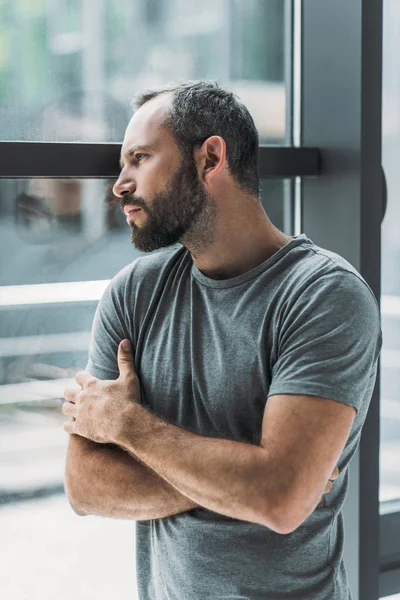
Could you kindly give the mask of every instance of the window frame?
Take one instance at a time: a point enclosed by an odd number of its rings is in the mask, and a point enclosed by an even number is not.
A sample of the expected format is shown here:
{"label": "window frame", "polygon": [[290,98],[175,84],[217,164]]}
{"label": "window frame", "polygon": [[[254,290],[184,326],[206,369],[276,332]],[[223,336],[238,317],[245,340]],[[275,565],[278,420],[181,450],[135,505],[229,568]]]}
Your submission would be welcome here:
{"label": "window frame", "polygon": [[[386,208],[385,180],[382,166],[382,26],[383,0],[332,1],[308,0],[301,5],[302,32],[302,111],[301,144],[321,148],[322,177],[303,179],[302,226],[315,243],[338,253],[355,266],[370,286],[380,305],[381,299],[381,224]],[[345,543],[344,558],[353,600],[373,600],[400,592],[400,509],[379,502],[380,402],[380,364],[377,379],[358,449],[350,465],[350,484],[343,509],[345,529]]]}
{"label": "window frame", "polygon": [[[121,144],[115,143],[101,143],[5,141],[0,143],[0,179],[26,179],[34,177],[53,178],[89,178],[102,179],[117,178],[120,172],[119,161],[121,149]],[[317,148],[298,148],[287,146],[272,146],[264,145],[259,147],[259,158],[258,163],[260,179],[317,176],[321,173],[320,152]]]}

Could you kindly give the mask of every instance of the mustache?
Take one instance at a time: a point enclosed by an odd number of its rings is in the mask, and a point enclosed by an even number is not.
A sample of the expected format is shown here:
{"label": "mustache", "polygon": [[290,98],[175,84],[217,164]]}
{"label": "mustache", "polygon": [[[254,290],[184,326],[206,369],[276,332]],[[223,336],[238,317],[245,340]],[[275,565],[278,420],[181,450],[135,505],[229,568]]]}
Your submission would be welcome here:
{"label": "mustache", "polygon": [[143,199],[139,197],[128,196],[124,196],[120,201],[120,208],[123,213],[124,211],[124,207],[128,205],[134,205],[140,208],[144,208],[145,203]]}

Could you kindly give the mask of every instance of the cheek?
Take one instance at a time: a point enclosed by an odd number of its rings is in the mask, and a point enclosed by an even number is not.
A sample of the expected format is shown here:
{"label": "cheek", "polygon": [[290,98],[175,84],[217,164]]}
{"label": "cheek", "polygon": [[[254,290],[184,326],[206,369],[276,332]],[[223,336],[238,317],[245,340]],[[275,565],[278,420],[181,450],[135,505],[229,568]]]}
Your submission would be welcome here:
{"label": "cheek", "polygon": [[136,194],[146,200],[151,199],[158,194],[164,192],[170,179],[169,172],[163,169],[154,166],[143,170],[137,178]]}

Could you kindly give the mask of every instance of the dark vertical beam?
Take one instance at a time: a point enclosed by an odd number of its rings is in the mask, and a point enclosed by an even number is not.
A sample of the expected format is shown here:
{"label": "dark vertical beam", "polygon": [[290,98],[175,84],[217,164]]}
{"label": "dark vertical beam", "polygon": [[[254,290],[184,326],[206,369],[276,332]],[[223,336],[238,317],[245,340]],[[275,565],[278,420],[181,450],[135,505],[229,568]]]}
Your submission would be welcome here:
{"label": "dark vertical beam", "polygon": [[[380,229],[382,205],[381,164],[381,89],[382,67],[382,0],[306,0],[302,5],[303,28],[302,41],[302,145],[320,147],[322,163],[322,177],[303,180],[303,231],[317,244],[340,254],[356,267],[372,288],[380,301]],[[345,528],[345,563],[354,600],[378,600],[379,594],[379,384],[378,380],[373,396],[359,447],[350,467],[350,485],[344,508]]]}
{"label": "dark vertical beam", "polygon": [[[360,271],[373,290],[379,302],[381,298],[381,224],[383,216],[382,153],[382,60],[383,0],[364,0],[362,6],[362,28],[361,135],[361,178]],[[380,370],[379,368],[376,383],[360,446],[360,499],[369,498],[369,502],[360,502],[360,597],[379,599],[380,532],[379,493],[380,405]],[[373,588],[369,591],[366,573],[372,568],[370,584]]]}
{"label": "dark vertical beam", "polygon": [[[294,9],[293,0],[284,0],[284,73],[285,95],[285,144],[293,146],[293,116],[294,104],[293,100],[294,96],[293,89],[294,35]],[[281,228],[287,235],[295,235],[294,211],[295,192],[295,182],[294,177],[283,181],[283,220]]]}

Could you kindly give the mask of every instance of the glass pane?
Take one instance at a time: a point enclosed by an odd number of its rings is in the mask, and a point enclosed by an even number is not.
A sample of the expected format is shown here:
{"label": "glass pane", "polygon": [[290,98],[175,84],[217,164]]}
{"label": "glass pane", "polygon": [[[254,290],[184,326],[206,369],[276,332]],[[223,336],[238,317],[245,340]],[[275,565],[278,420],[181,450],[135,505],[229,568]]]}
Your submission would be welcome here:
{"label": "glass pane", "polygon": [[[131,243],[128,224],[112,191],[113,180],[65,180],[33,179],[29,181],[15,180],[0,181],[0,365],[1,415],[11,439],[20,440],[22,431],[29,432],[35,445],[42,437],[41,429],[45,428],[50,439],[64,450],[65,439],[57,429],[50,433],[52,426],[59,427],[65,419],[59,410],[63,390],[78,371],[85,367],[92,320],[97,303],[110,279],[124,266],[142,254]],[[12,490],[13,485],[41,486],[48,480],[61,482],[62,465],[52,452],[52,459],[43,463],[41,469],[33,468],[28,459],[23,470],[16,470],[9,458],[0,464],[0,487]],[[260,198],[269,217],[278,228],[284,230],[284,181],[262,180]],[[14,484],[5,482],[10,475]]]}
{"label": "glass pane", "polygon": [[61,428],[65,419],[60,410],[64,388],[69,386],[77,372],[85,367],[92,321],[97,303],[109,279],[139,254],[130,241],[129,228],[112,191],[113,180],[65,180],[33,179],[29,181],[7,180],[0,183],[0,425],[4,428],[0,436],[8,453],[0,453],[0,488],[3,497],[25,488],[29,491],[62,482],[64,453],[67,440]]}
{"label": "glass pane", "polygon": [[[111,180],[0,180],[0,521],[0,553],[3,557],[0,579],[0,594],[10,600],[30,597],[30,589],[34,586],[43,598],[66,600],[76,595],[76,588],[82,600],[105,600],[109,598],[136,598],[135,552],[134,543],[135,523],[92,516],[82,520],[73,512],[63,491],[63,484],[68,436],[61,427],[67,419],[60,410],[64,389],[75,385],[74,375],[86,366],[91,325],[97,303],[109,279],[124,266],[142,254],[131,243],[130,230],[113,193]],[[286,182],[265,179],[261,184],[260,198],[269,217],[278,228],[282,229],[285,218],[283,201]],[[51,490],[61,492],[50,497]],[[85,569],[80,568],[84,559]]]}
{"label": "glass pane", "polygon": [[[0,596],[13,600],[32,597],[32,589],[36,589],[41,598],[56,598],[66,600],[77,595],[84,600],[107,600],[111,598],[136,598],[134,523],[97,517],[82,520],[73,512],[64,493],[49,497],[54,489],[62,492],[68,436],[61,427],[67,419],[61,412],[61,401],[65,387],[74,387],[74,375],[86,366],[90,331],[95,308],[108,280],[119,270],[140,254],[131,243],[128,224],[112,191],[113,180],[63,180],[33,179],[29,181],[0,181],[0,530],[0,552],[4,560],[0,576]],[[80,568],[84,559],[85,569]]]}
{"label": "glass pane", "polygon": [[0,5],[0,140],[91,141],[121,141],[131,112],[129,101],[133,95],[144,88],[161,86],[168,82],[183,79],[217,79],[238,94],[253,115],[262,141],[283,142],[285,135],[285,81],[290,77],[285,71],[285,54],[290,52],[290,27],[285,27],[285,3],[281,0],[161,0],[84,0],[80,2],[73,0],[1,0]]}
{"label": "glass pane", "polygon": [[399,115],[400,91],[400,77],[397,58],[400,47],[400,5],[397,0],[385,0],[384,7],[383,52],[383,119],[382,123],[383,147],[383,164],[386,176],[388,196],[387,210],[382,227],[382,294],[383,348],[381,356],[381,413],[380,496],[381,502],[400,499],[400,319],[400,237],[399,233],[400,213],[400,174],[399,170],[400,152],[400,119]]}

